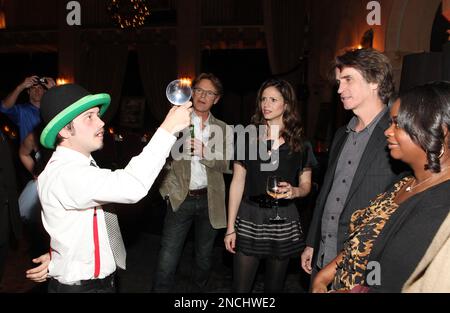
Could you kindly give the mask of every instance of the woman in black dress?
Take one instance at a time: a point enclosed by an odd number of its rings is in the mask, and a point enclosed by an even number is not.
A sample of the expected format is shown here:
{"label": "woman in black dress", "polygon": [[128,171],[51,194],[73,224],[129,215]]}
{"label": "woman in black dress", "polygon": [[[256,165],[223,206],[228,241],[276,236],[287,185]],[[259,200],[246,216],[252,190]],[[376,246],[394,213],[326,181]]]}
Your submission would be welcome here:
{"label": "woman in black dress", "polygon": [[[262,84],[258,92],[256,112],[252,118],[252,125],[246,129],[245,144],[241,144],[243,137],[238,135],[235,161],[233,167],[233,178],[231,182],[228,209],[228,225],[224,240],[226,249],[234,255],[233,292],[250,292],[261,259],[265,259],[265,292],[283,292],[284,280],[290,258],[299,255],[304,247],[304,238],[300,223],[298,212],[293,199],[307,196],[311,188],[311,169],[317,164],[310,145],[302,139],[302,127],[298,113],[295,93],[291,85],[284,80],[270,79]],[[280,200],[276,201],[267,194],[266,187],[268,176],[280,176],[277,193]],[[281,219],[276,220],[277,213]]]}

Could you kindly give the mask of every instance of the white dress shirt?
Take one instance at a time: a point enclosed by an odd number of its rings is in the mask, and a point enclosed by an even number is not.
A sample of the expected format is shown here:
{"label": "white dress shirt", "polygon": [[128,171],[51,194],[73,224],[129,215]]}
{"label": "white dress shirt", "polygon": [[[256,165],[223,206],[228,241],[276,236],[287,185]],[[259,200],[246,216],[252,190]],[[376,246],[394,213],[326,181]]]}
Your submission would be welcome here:
{"label": "white dress shirt", "polygon": [[[51,261],[49,265],[49,275],[64,284],[73,284],[81,280],[93,279],[95,262],[93,232],[93,222],[94,208],[107,203],[135,203],[147,195],[148,191],[164,165],[176,137],[160,127],[149,143],[138,156],[134,157],[125,168],[113,171],[90,166],[91,158],[71,149],[58,146],[49,161],[45,169],[38,178],[38,190],[42,208],[42,218],[43,224],[51,239]],[[98,208],[97,215],[100,257],[100,273],[98,278],[103,278],[114,272],[116,267],[107,234],[103,210]]]}
{"label": "white dress shirt", "polygon": [[[195,155],[191,157],[191,177],[189,187],[190,190],[202,189],[208,186],[206,169],[205,165],[200,163],[201,158]],[[209,114],[207,120],[203,123],[205,126],[202,130],[202,118],[196,115],[195,112],[192,112],[192,123],[194,126],[194,133],[196,139],[202,141],[205,146],[209,139],[210,132],[209,129]]]}

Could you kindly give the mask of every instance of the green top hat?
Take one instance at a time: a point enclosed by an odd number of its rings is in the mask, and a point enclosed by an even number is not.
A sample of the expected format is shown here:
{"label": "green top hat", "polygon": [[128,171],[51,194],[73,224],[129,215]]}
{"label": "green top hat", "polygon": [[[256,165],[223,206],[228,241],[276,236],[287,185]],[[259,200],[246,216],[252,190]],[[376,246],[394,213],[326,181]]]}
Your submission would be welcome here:
{"label": "green top hat", "polygon": [[103,93],[92,95],[81,86],[74,84],[67,84],[65,85],[57,86],[50,89],[42,97],[40,110],[44,125],[46,125],[41,134],[40,141],[44,147],[54,149],[56,138],[60,130],[83,112],[97,106],[100,106],[100,117],[104,114],[110,104],[111,99],[109,94]]}

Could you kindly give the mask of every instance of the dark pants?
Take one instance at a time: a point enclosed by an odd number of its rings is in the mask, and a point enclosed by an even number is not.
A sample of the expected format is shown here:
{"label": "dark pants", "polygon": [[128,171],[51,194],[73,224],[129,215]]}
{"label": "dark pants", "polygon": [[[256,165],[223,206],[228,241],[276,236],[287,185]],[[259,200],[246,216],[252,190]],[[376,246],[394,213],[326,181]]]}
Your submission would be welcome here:
{"label": "dark pants", "polygon": [[116,291],[115,275],[112,274],[102,279],[85,280],[76,285],[69,285],[63,284],[52,278],[49,280],[48,289],[48,293],[115,293]]}
{"label": "dark pants", "polygon": [[3,276],[5,264],[6,264],[7,254],[8,254],[9,246],[7,243],[2,243],[4,244],[0,244],[0,284],[1,284]]}
{"label": "dark pants", "polygon": [[172,207],[168,206],[165,219],[161,241],[161,245],[153,281],[153,291],[158,292],[171,292],[174,284],[176,271],[188,232],[193,222],[195,226],[195,264],[192,266],[193,270],[192,279],[193,287],[192,291],[203,291],[207,283],[212,265],[212,255],[215,239],[218,231],[212,227],[209,218],[208,209],[207,194],[200,196],[188,196],[176,212],[173,212]]}

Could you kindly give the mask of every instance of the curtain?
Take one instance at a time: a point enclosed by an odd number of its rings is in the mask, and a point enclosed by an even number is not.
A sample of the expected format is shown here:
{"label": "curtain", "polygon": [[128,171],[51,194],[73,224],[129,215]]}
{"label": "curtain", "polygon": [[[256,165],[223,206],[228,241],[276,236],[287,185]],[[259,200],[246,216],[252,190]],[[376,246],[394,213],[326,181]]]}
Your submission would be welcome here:
{"label": "curtain", "polygon": [[220,110],[220,115],[222,120],[229,124],[243,124],[243,120],[241,108],[242,108],[242,96],[233,91],[229,91],[224,94],[220,100],[216,109],[214,105],[212,109]]}
{"label": "curtain", "polygon": [[177,79],[176,49],[172,46],[163,44],[159,45],[150,44],[146,45],[138,45],[137,48],[140,73],[145,95],[147,102],[147,106],[157,122],[162,122],[171,105],[166,98],[165,91],[168,84],[173,80]]}
{"label": "curtain", "polygon": [[266,42],[271,70],[273,75],[288,73],[281,77],[291,82],[294,87],[301,82],[302,78],[301,66],[295,70],[296,66],[300,65],[304,49],[304,37],[307,14],[304,0],[264,0],[263,6],[264,26],[266,37]]}
{"label": "curtain", "polygon": [[256,91],[250,91],[244,94],[234,92],[230,91],[231,92],[225,92],[224,96],[221,99],[218,107],[213,106],[212,109],[214,115],[216,112],[220,113],[220,117],[225,123],[236,125],[240,124],[246,126],[250,124],[251,117],[252,117],[255,111],[256,101]]}
{"label": "curtain", "polygon": [[120,103],[123,82],[126,69],[128,53],[128,49],[127,45],[111,44],[95,44],[91,43],[88,45],[84,45],[80,53],[80,67],[77,73],[77,79],[75,81],[92,93],[107,93],[111,95],[111,106],[105,114],[103,118],[105,122],[109,121],[116,113]]}

